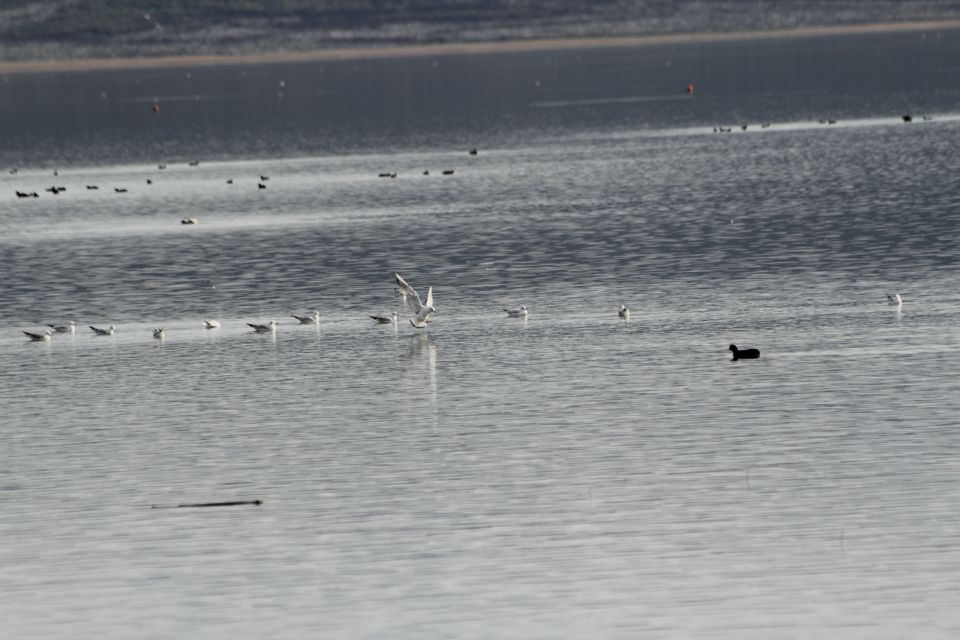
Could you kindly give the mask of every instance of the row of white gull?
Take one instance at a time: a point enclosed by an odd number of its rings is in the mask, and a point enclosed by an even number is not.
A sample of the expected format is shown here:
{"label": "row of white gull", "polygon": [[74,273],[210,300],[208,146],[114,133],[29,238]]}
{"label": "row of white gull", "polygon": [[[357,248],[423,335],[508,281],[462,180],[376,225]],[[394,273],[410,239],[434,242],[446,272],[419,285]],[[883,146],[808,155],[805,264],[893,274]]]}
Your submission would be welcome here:
{"label": "row of white gull", "polygon": [[[395,281],[406,306],[413,316],[409,319],[411,325],[419,329],[426,328],[432,314],[436,311],[433,305],[432,287],[428,288],[426,298],[422,299],[415,289],[408,284],[399,274],[395,272]],[[41,342],[50,341],[55,334],[76,334],[77,321],[71,321],[66,324],[56,325],[52,324],[48,325],[49,329],[39,333],[22,331],[32,341]],[[306,315],[290,314],[301,324],[318,325],[320,321],[320,312],[315,310]],[[278,325],[276,321],[272,320],[264,324],[246,323],[256,333],[274,333]],[[394,310],[391,315],[374,315],[370,316],[377,324],[398,324],[399,312]],[[106,336],[112,335],[119,329],[114,324],[105,329],[89,325],[94,334]],[[506,310],[509,316],[527,316],[526,306],[513,310]],[[209,329],[218,329],[222,326],[218,320],[204,320],[204,328]],[[164,339],[164,329],[160,327],[153,330],[153,337],[160,340]]]}
{"label": "row of white gull", "polygon": [[[408,320],[413,327],[420,329],[426,328],[430,320],[430,316],[436,312],[433,302],[432,286],[428,288],[426,298],[422,299],[416,290],[403,279],[399,273],[394,273],[398,293],[402,295],[404,303],[412,315]],[[67,324],[57,325],[49,324],[50,329],[39,333],[22,331],[30,340],[37,342],[50,341],[55,334],[76,334],[76,321],[71,321]],[[292,314],[293,318],[306,325],[318,325],[320,321],[320,312],[315,310],[307,315]],[[257,333],[276,333],[277,321],[272,320],[265,324],[245,323]],[[389,315],[374,315],[368,316],[379,324],[398,324],[399,312],[395,310]],[[513,309],[503,309],[511,318],[526,318],[529,312],[525,304]],[[106,328],[100,328],[90,325],[90,329],[97,335],[112,335],[119,329],[114,324]],[[887,294],[888,304],[900,309],[903,303],[901,296],[897,294]],[[621,319],[628,320],[630,316],[630,309],[622,303],[617,314]],[[222,326],[218,320],[204,320],[204,328],[209,329],[218,329]],[[153,339],[164,340],[164,329],[160,327],[153,330]]]}

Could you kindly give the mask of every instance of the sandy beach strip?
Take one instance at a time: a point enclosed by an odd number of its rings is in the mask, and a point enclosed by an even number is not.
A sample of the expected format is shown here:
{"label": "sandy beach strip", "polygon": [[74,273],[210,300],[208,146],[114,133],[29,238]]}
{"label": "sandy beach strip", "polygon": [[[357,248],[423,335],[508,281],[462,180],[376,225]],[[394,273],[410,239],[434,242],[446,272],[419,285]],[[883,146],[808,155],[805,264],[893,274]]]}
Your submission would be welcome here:
{"label": "sandy beach strip", "polygon": [[67,59],[0,62],[0,74],[118,70],[237,65],[274,64],[278,63],[462,55],[481,55],[501,53],[693,44],[699,44],[761,40],[833,37],[888,33],[938,31],[960,29],[960,20],[925,21],[810,27],[782,30],[574,38],[537,39],[468,43],[448,43],[370,47],[344,47],[301,51],[224,55],[163,56],[147,57]]}

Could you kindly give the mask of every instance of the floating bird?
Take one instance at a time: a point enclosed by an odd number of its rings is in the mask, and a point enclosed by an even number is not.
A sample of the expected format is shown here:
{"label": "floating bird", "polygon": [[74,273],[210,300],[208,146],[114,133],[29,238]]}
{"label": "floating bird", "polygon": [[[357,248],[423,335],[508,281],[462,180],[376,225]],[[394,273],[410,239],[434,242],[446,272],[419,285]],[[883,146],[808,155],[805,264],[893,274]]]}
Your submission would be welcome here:
{"label": "floating bird", "polygon": [[24,331],[23,332],[31,341],[35,342],[46,341],[50,341],[52,337],[51,331],[45,331],[42,333],[35,333]]}
{"label": "floating bird", "polygon": [[398,311],[394,310],[390,316],[380,315],[371,315],[370,318],[374,320],[378,324],[397,324],[399,316]]}
{"label": "floating bird", "polygon": [[234,182],[235,181],[231,178],[226,180],[226,184],[228,184],[232,185]]}
{"label": "floating bird", "polygon": [[258,188],[259,190],[263,190],[267,188],[266,185],[262,183],[258,183]]}
{"label": "floating bird", "polygon": [[528,316],[528,311],[526,305],[521,305],[520,307],[513,309],[502,309],[507,313],[508,317],[513,317],[515,318],[524,317],[524,318]]}
{"label": "floating bird", "polygon": [[261,182],[265,182],[269,180],[270,179],[269,176],[260,175],[260,180]]}
{"label": "floating bird", "polygon": [[902,307],[902,299],[899,293],[894,294],[888,294],[887,297],[888,305],[897,307],[898,308]]}
{"label": "floating bird", "polygon": [[117,327],[111,324],[110,327],[106,329],[101,329],[90,325],[91,330],[97,335],[101,335],[105,336],[109,335],[113,335],[117,329]]}
{"label": "floating bird", "polygon": [[189,161],[188,165],[192,167],[195,167],[199,165],[199,160]]}
{"label": "floating bird", "polygon": [[912,122],[912,116],[909,114],[907,114],[902,116],[902,120],[904,123],[908,123]]}
{"label": "floating bird", "polygon": [[743,349],[739,349],[736,345],[730,344],[729,349],[733,355],[732,360],[747,359],[756,359],[760,357],[760,353],[758,349],[753,348]]}
{"label": "floating bird", "polygon": [[154,339],[163,340],[165,336],[164,334],[164,330],[161,326],[161,328],[155,328],[152,333],[152,335]]}
{"label": "floating bird", "polygon": [[166,164],[161,164],[157,166],[159,170],[164,170],[167,168]]}
{"label": "floating bird", "polygon": [[148,178],[146,179],[146,183],[147,185],[151,185],[153,184],[153,180]]}
{"label": "floating bird", "polygon": [[181,224],[186,225],[193,225],[198,223],[198,220],[195,218],[189,217],[187,218],[182,218],[181,220]]}
{"label": "floating bird", "polygon": [[55,333],[70,334],[75,334],[76,330],[76,322],[71,320],[68,324],[64,325],[59,325],[47,324]]}
{"label": "floating bird", "polygon": [[424,170],[422,175],[427,176],[429,176],[430,175],[429,170]]}
{"label": "floating bird", "polygon": [[221,327],[220,321],[215,320],[204,320],[204,327],[207,329],[217,329]]}
{"label": "floating bird", "polygon": [[621,319],[629,319],[630,315],[630,310],[623,304],[621,304],[619,309],[618,314]]}
{"label": "floating bird", "polygon": [[448,169],[450,170],[444,170],[442,171],[442,175],[452,175],[454,174],[454,170],[452,169]]}
{"label": "floating bird", "polygon": [[477,148],[473,148],[469,150],[469,155],[471,155],[475,156],[478,154],[478,150]]}
{"label": "floating bird", "polygon": [[428,288],[425,302],[421,300],[417,292],[397,273],[395,273],[395,280],[407,306],[414,315],[410,320],[411,325],[417,328],[425,328],[429,320],[429,316],[437,311],[433,307],[432,286]]}
{"label": "floating bird", "polygon": [[22,192],[18,190],[17,189],[16,194],[18,198],[26,198],[31,197],[36,198],[40,196],[35,192]]}
{"label": "floating bird", "polygon": [[268,324],[261,324],[245,323],[249,326],[257,333],[270,333],[276,331],[277,322],[271,320]]}
{"label": "floating bird", "polygon": [[303,316],[295,314],[291,314],[291,316],[298,320],[300,324],[319,324],[320,315],[319,311],[315,310],[309,315]]}
{"label": "floating bird", "polygon": [[124,188],[115,187],[114,190],[117,193],[127,193],[128,191],[128,189]]}
{"label": "floating bird", "polygon": [[96,185],[86,185],[86,189],[89,190],[96,190],[100,188]]}

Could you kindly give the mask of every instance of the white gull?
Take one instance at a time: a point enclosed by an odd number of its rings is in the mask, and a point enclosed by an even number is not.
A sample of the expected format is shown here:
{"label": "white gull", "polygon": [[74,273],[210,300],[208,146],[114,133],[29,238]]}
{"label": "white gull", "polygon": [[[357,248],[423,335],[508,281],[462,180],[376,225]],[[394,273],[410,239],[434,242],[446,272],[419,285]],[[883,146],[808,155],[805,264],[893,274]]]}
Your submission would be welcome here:
{"label": "white gull", "polygon": [[395,273],[395,280],[407,306],[414,315],[410,320],[411,325],[417,328],[425,328],[429,321],[429,316],[437,311],[433,307],[432,286],[428,288],[425,302],[421,300],[417,292],[401,277],[399,273]]}
{"label": "white gull", "polygon": [[292,317],[298,320],[300,324],[319,324],[320,315],[319,311],[315,310],[309,315],[303,316],[295,314],[291,314]]}
{"label": "white gull", "polygon": [[58,325],[48,324],[47,326],[51,328],[55,333],[75,334],[76,330],[76,322],[71,320],[68,324],[64,325]]}
{"label": "white gull", "polygon": [[395,309],[390,316],[382,315],[372,315],[369,317],[379,324],[397,324],[398,320],[399,314]]}
{"label": "white gull", "polygon": [[277,324],[275,321],[271,320],[268,324],[259,324],[247,323],[255,332],[260,333],[266,333],[275,332]]}
{"label": "white gull", "polygon": [[118,328],[114,325],[110,325],[110,327],[106,329],[101,329],[90,325],[91,330],[97,335],[113,335]]}

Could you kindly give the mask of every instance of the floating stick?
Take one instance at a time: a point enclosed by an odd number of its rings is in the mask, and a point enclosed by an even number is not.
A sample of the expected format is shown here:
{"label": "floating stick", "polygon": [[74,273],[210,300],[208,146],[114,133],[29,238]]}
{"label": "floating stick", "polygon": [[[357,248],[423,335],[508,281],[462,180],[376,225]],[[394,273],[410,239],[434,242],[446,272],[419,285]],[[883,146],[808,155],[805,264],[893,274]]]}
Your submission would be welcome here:
{"label": "floating stick", "polygon": [[162,506],[152,505],[151,509],[189,508],[216,507],[251,505],[259,506],[263,504],[262,500],[257,499],[250,501],[234,501],[224,502],[206,503],[182,504],[171,506]]}

